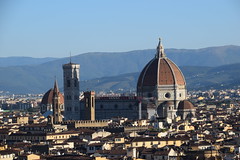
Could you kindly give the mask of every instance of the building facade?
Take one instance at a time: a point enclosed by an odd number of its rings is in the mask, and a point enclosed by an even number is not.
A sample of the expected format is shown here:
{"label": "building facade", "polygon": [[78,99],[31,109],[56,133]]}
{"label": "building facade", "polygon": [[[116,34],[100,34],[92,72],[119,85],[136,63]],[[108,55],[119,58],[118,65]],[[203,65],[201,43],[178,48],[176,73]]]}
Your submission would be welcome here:
{"label": "building facade", "polygon": [[[109,119],[119,117],[125,117],[131,119],[138,119],[138,111],[139,101],[138,101],[136,96],[130,97],[132,96],[118,96],[120,97],[114,96],[116,97],[94,97],[95,101],[95,108],[94,106],[95,118],[96,120]],[[90,117],[93,111],[92,109],[94,108],[90,107],[86,107],[86,100],[82,100],[80,101],[81,107],[81,119],[90,120]],[[89,94],[83,94],[85,95],[89,97]]]}

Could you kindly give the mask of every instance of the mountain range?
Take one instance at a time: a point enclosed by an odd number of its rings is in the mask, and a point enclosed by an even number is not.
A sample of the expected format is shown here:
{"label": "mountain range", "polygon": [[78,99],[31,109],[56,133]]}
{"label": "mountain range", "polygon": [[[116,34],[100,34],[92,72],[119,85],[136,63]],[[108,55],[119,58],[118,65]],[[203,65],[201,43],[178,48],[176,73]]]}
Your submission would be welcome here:
{"label": "mountain range", "polygon": [[[90,89],[99,91],[114,90],[135,90],[137,78],[139,73],[147,63],[149,61],[153,58],[156,51],[155,49],[148,49],[125,52],[98,52],[81,54],[71,57],[71,61],[74,63],[79,63],[81,67],[80,68],[81,89],[84,90]],[[240,46],[230,46],[211,47],[200,49],[165,49],[168,58],[169,58],[179,66],[184,73],[189,89],[196,89],[213,86],[231,86],[237,84],[240,80],[239,74],[240,70]],[[21,57],[18,57],[14,64],[13,64],[8,61],[13,61],[11,57],[7,58],[0,58],[0,90],[9,91],[12,93],[42,93],[53,87],[54,77],[58,80],[60,88],[62,87],[62,65],[69,62],[70,58],[42,58],[38,61],[35,57],[36,62],[25,65]]]}
{"label": "mountain range", "polygon": [[[190,66],[185,66],[180,68],[184,75],[186,80],[188,90],[206,90],[211,88],[214,89],[221,89],[236,88],[240,86],[240,63],[235,63],[237,64],[225,65],[217,67]],[[131,73],[110,77],[99,78],[91,80],[86,80],[81,82],[81,90],[94,90],[98,92],[103,91],[108,91],[108,92],[112,91],[120,93],[127,92],[131,92],[136,90],[137,81],[139,76],[140,72]]]}

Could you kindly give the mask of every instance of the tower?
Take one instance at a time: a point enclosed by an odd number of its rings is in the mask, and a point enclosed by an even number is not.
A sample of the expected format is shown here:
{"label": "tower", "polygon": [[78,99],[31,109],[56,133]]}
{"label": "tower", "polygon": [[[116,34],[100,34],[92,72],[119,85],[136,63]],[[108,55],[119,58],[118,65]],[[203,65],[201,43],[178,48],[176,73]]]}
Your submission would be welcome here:
{"label": "tower", "polygon": [[53,109],[53,122],[54,124],[59,123],[61,123],[63,118],[62,115],[62,111],[63,105],[61,104],[60,97],[60,93],[58,88],[57,81],[55,80],[53,92],[52,103],[53,107],[52,105]]}
{"label": "tower", "polygon": [[88,92],[84,92],[85,109],[85,119],[88,120],[95,120],[95,92],[93,91],[86,91]]}
{"label": "tower", "polygon": [[79,64],[75,64],[70,62],[71,63],[65,64],[63,66],[64,92],[64,96],[65,110],[64,114],[65,120],[79,120],[80,118],[80,112],[79,93],[79,72],[80,66]]}

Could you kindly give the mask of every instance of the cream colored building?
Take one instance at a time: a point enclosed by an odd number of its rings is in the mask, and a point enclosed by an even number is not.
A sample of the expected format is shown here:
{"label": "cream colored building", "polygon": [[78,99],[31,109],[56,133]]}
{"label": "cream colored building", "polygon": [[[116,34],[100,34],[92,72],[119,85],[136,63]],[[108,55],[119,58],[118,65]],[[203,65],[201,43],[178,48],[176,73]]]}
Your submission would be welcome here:
{"label": "cream colored building", "polygon": [[32,154],[26,154],[24,155],[18,156],[18,160],[40,160],[41,159],[40,155]]}
{"label": "cream colored building", "polygon": [[167,145],[181,146],[185,141],[181,139],[171,138],[166,138],[150,137],[135,137],[135,138],[128,147],[141,147],[152,148],[154,146],[158,148],[161,148]]}
{"label": "cream colored building", "polygon": [[12,123],[17,124],[28,124],[29,118],[30,117],[24,116],[15,116],[17,117],[12,117]]}
{"label": "cream colored building", "polygon": [[15,154],[13,153],[8,152],[4,151],[0,151],[0,160],[13,160],[15,156]]}

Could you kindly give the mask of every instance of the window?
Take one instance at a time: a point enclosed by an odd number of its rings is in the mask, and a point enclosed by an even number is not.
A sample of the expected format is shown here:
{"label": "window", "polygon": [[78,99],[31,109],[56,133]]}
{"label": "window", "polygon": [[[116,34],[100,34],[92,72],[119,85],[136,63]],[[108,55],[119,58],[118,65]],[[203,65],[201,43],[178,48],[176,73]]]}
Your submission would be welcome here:
{"label": "window", "polygon": [[70,80],[67,80],[67,87],[68,87],[72,86],[70,84]]}
{"label": "window", "polygon": [[128,108],[129,106],[129,109],[132,109],[132,104],[129,104]]}
{"label": "window", "polygon": [[91,98],[92,107],[94,107],[94,97]]}
{"label": "window", "polygon": [[170,98],[171,96],[171,94],[169,92],[165,94],[165,98]]}
{"label": "window", "polygon": [[88,104],[89,99],[87,97],[85,101],[87,102],[85,102],[86,104],[85,103],[86,107],[89,107]]}
{"label": "window", "polygon": [[71,96],[69,95],[67,95],[66,98],[67,100],[71,100]]}
{"label": "window", "polygon": [[100,107],[102,110],[104,108],[102,104],[101,103]]}
{"label": "window", "polygon": [[148,97],[152,97],[152,93],[148,93]]}
{"label": "window", "polygon": [[117,103],[116,105],[115,103],[114,108],[117,109],[118,107]]}
{"label": "window", "polygon": [[74,80],[74,86],[77,87],[77,80]]}
{"label": "window", "polygon": [[78,107],[75,107],[75,111],[78,111]]}
{"label": "window", "polygon": [[77,95],[75,95],[75,100],[78,100],[79,99]]}

